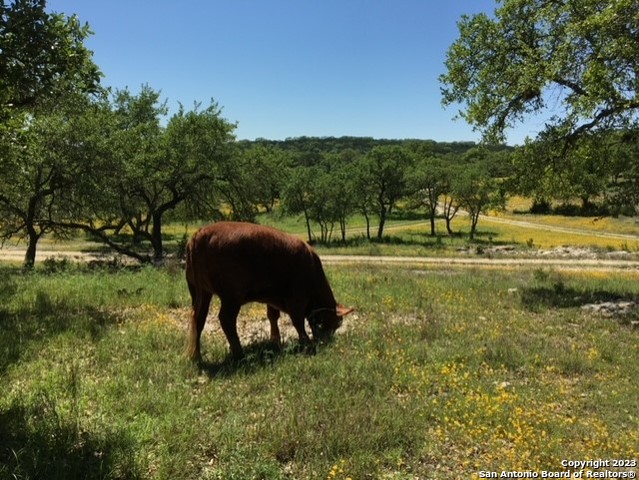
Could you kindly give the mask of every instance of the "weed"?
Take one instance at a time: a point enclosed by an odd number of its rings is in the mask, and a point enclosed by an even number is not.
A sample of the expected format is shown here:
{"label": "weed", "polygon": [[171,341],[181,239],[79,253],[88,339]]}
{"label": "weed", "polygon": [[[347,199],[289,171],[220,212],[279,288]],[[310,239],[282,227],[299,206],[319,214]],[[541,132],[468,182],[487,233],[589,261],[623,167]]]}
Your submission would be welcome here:
{"label": "weed", "polygon": [[550,275],[549,271],[545,269],[541,268],[538,268],[533,271],[533,275],[534,279],[538,282],[545,282],[549,279]]}
{"label": "weed", "polygon": [[45,273],[49,274],[67,271],[73,266],[72,262],[68,258],[64,257],[60,259],[56,259],[55,257],[48,257],[42,262],[42,266]]}
{"label": "weed", "polygon": [[181,260],[186,258],[186,248],[190,237],[186,231],[185,232],[180,239],[177,244],[176,257]]}

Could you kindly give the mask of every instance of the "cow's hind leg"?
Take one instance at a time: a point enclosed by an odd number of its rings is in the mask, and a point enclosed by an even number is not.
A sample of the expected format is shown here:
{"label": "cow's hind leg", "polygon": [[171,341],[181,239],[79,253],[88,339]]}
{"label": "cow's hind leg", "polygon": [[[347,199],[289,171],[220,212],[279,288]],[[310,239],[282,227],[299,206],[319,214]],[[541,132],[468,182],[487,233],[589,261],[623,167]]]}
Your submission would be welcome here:
{"label": "cow's hind leg", "polygon": [[278,321],[280,317],[280,312],[277,308],[267,305],[267,316],[269,320],[270,324],[270,341],[274,344],[278,346],[281,344],[281,337],[278,325]]}
{"label": "cow's hind leg", "polygon": [[237,319],[240,309],[240,305],[222,299],[219,314],[219,318],[221,326],[229,343],[231,354],[235,359],[241,359],[244,355],[237,331]]}
{"label": "cow's hind leg", "polygon": [[188,356],[194,361],[201,361],[201,355],[200,342],[202,332],[206,321],[212,297],[211,293],[195,287],[189,284],[189,288],[192,299],[192,308],[190,326],[190,331],[188,352]]}

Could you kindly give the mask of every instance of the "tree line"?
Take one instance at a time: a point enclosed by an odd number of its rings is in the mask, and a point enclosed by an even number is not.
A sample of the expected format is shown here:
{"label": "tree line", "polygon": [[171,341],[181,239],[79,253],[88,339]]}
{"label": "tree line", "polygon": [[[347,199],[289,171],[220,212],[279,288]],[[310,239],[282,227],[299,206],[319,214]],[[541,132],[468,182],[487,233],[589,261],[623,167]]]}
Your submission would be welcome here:
{"label": "tree line", "polygon": [[[471,239],[475,232],[480,210],[502,206],[505,198],[504,182],[499,175],[499,170],[508,169],[508,149],[490,149],[468,145],[464,154],[437,154],[435,142],[408,140],[395,144],[374,146],[365,153],[350,149],[316,156],[314,164],[302,163],[305,154],[300,152],[297,162],[293,161],[280,190],[282,206],[287,213],[304,215],[309,241],[315,238],[322,242],[332,240],[336,231],[341,241],[346,240],[346,224],[353,215],[360,215],[366,220],[366,238],[382,239],[387,220],[400,204],[404,210],[425,211],[431,226],[431,234],[435,235],[435,218],[441,214],[447,218],[448,230],[451,234],[450,221],[461,207],[471,214]],[[319,226],[319,234],[313,234],[312,225]]]}

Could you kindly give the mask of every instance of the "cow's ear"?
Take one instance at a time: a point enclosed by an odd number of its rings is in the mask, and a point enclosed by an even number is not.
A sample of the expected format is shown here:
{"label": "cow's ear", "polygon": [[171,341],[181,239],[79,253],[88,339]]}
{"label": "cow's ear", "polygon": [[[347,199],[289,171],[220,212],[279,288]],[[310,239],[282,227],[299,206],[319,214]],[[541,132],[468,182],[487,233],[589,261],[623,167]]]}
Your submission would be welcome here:
{"label": "cow's ear", "polygon": [[353,312],[356,309],[346,307],[340,304],[336,305],[336,310],[337,316],[342,317],[347,315]]}

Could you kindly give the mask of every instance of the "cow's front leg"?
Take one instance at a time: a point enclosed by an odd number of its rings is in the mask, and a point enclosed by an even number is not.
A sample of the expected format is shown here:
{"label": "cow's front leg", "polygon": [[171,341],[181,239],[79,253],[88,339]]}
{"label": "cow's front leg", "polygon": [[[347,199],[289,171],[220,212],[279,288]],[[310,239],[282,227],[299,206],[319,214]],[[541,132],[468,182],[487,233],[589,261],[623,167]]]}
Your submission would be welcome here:
{"label": "cow's front leg", "polygon": [[278,325],[278,321],[280,317],[280,312],[277,308],[267,305],[267,316],[269,320],[270,324],[270,342],[278,346],[282,345],[281,344],[281,338],[279,329]]}
{"label": "cow's front leg", "polygon": [[294,327],[298,333],[299,341],[300,346],[308,353],[315,353],[315,348],[313,343],[309,337],[305,329],[305,317],[302,315],[292,315],[291,318]]}

